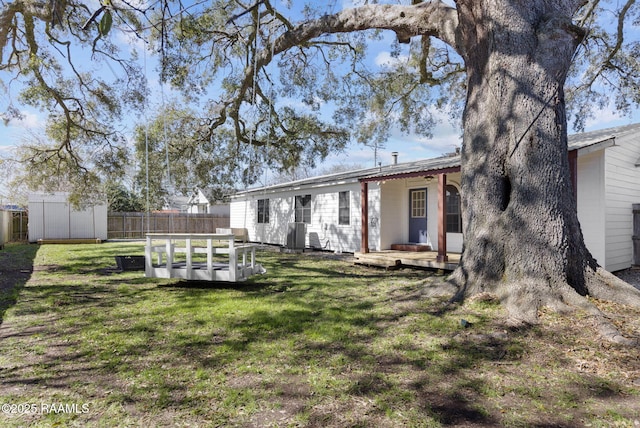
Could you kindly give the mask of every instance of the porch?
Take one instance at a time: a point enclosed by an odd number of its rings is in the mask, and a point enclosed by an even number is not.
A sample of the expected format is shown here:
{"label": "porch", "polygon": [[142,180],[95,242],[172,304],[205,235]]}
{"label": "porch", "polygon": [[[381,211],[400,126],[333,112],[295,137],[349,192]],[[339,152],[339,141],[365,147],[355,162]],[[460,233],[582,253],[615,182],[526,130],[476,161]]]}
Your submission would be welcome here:
{"label": "porch", "polygon": [[[457,242],[453,251],[462,251],[462,237],[461,230],[455,230],[448,224],[447,197],[449,190],[448,176],[453,174],[459,184],[460,167],[458,159],[455,155],[436,159],[428,165],[412,163],[400,166],[393,165],[390,169],[359,179],[361,186],[361,259],[365,260],[367,254],[379,248],[391,248],[391,250],[376,251],[369,262],[382,261],[387,267],[397,262],[409,266],[417,266],[438,269],[454,270],[460,259],[446,247],[449,234]],[[435,239],[432,246],[436,251],[428,251],[412,252],[410,248],[396,248],[395,252],[393,246],[403,242],[407,244],[430,243],[429,235]],[[369,183],[376,183],[378,187],[379,206],[373,206],[373,216],[370,220],[369,205]],[[372,236],[375,241],[369,246],[370,227],[374,228]],[[453,254],[454,260],[449,260],[449,254]],[[426,233],[426,239],[422,240],[422,233]],[[375,228],[384,229],[384,233],[379,231]]]}
{"label": "porch", "polygon": [[388,268],[394,268],[403,266],[410,267],[416,267],[452,271],[458,266],[461,254],[457,253],[447,253],[446,261],[439,261],[438,251],[422,251],[418,252],[408,251],[382,250],[380,251],[363,253],[359,252],[354,253],[354,258],[356,259],[356,263],[360,264],[378,266]]}

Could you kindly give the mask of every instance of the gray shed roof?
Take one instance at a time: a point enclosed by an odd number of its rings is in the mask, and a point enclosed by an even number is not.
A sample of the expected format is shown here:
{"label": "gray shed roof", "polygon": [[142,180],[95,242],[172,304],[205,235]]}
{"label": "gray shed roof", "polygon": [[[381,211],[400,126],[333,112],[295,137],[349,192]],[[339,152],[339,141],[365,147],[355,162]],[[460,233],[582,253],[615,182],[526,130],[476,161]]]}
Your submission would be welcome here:
{"label": "gray shed roof", "polygon": [[[288,189],[293,190],[303,187],[321,187],[336,184],[343,184],[361,181],[377,181],[387,179],[416,177],[426,175],[459,171],[460,167],[460,155],[456,154],[434,158],[377,167],[356,170],[309,178],[258,188],[251,189],[236,193],[240,195],[261,192],[271,192]],[[568,151],[579,150],[599,150],[614,145],[615,139],[631,133],[640,133],[640,123],[604,129],[585,133],[570,135],[568,139]]]}

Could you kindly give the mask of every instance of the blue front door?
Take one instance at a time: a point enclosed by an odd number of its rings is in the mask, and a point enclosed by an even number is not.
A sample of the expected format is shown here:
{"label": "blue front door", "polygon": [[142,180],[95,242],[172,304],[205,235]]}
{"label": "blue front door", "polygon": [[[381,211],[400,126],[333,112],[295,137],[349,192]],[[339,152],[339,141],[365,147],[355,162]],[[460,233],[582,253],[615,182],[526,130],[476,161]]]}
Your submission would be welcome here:
{"label": "blue front door", "polygon": [[426,187],[421,189],[411,189],[409,192],[409,242],[416,243],[426,243],[427,229],[427,191]]}

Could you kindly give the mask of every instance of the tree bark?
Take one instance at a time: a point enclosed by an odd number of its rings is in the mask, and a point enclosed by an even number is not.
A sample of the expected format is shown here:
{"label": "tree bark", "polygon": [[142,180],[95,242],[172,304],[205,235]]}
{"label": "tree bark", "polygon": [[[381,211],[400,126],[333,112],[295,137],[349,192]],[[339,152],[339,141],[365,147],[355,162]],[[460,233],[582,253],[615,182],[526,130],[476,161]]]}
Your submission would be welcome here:
{"label": "tree bark", "polygon": [[452,278],[460,289],[460,297],[486,292],[497,293],[517,322],[534,322],[540,307],[589,306],[583,296],[601,297],[605,295],[623,303],[640,304],[640,293],[600,269],[585,245],[578,220],[568,164],[567,133],[563,84],[582,33],[571,24],[572,2],[469,1],[457,1],[464,56],[467,69],[467,102],[463,120],[464,132],[462,151],[462,196],[465,245],[460,264]]}
{"label": "tree bark", "polygon": [[[440,0],[431,0],[409,5],[366,5],[302,23],[276,39],[272,50],[263,52],[255,63],[259,67],[271,62],[273,55],[325,34],[351,32],[374,28],[394,30],[401,42],[414,36],[437,37],[463,57],[467,74],[467,96],[463,122],[464,131],[461,162],[464,247],[460,263],[448,284],[456,289],[459,299],[486,292],[497,295],[506,306],[515,322],[535,322],[539,308],[547,306],[563,310],[582,308],[594,316],[604,336],[615,341],[625,341],[587,298],[591,297],[640,306],[640,292],[599,267],[587,249],[579,225],[569,169],[567,127],[563,86],[575,52],[585,34],[571,19],[583,5],[583,0],[456,0],[455,8]],[[244,88],[248,88],[255,71],[250,65],[245,72]]]}

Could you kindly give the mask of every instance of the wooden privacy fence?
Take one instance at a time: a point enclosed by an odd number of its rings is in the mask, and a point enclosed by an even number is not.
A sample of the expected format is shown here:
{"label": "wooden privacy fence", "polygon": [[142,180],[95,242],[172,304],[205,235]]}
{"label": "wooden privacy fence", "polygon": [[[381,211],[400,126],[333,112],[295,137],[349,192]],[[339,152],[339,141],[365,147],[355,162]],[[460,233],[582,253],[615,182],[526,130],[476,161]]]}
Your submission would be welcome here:
{"label": "wooden privacy fence", "polygon": [[28,238],[28,215],[26,211],[10,211],[0,210],[0,247],[7,242],[15,242],[26,241]]}
{"label": "wooden privacy fence", "polygon": [[228,228],[230,225],[230,217],[217,214],[162,213],[160,212],[144,213],[134,212],[108,212],[108,239],[137,238],[144,238],[147,233],[215,233],[217,228]]}
{"label": "wooden privacy fence", "polygon": [[12,214],[12,219],[11,240],[15,242],[28,241],[28,213],[25,211],[13,211]]}

